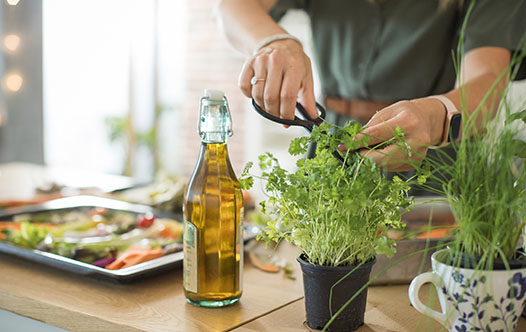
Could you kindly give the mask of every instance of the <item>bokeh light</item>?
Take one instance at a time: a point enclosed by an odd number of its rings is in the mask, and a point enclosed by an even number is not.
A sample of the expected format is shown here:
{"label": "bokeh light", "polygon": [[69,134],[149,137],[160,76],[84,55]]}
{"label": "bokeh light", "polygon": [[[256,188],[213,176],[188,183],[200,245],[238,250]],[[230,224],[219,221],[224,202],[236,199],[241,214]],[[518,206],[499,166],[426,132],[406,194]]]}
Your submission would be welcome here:
{"label": "bokeh light", "polygon": [[4,81],[6,89],[11,92],[16,92],[20,90],[22,86],[23,82],[23,80],[22,76],[16,73],[11,73],[6,75]]}
{"label": "bokeh light", "polygon": [[4,39],[4,44],[7,50],[12,51],[12,52],[17,50],[20,44],[20,37],[17,37],[19,36],[12,34],[8,34],[10,35],[6,35]]}

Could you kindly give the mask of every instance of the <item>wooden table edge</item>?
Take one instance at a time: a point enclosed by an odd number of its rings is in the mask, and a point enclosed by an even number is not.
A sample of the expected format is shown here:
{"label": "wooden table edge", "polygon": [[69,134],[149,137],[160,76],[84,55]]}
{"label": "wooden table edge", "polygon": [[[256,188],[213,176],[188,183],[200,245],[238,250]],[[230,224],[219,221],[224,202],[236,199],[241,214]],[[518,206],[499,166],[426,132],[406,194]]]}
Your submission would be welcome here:
{"label": "wooden table edge", "polygon": [[39,301],[23,296],[16,295],[0,290],[0,308],[28,318],[68,330],[72,330],[80,332],[101,331],[110,331],[137,332],[144,331],[130,326],[108,321],[101,318],[48,303]]}

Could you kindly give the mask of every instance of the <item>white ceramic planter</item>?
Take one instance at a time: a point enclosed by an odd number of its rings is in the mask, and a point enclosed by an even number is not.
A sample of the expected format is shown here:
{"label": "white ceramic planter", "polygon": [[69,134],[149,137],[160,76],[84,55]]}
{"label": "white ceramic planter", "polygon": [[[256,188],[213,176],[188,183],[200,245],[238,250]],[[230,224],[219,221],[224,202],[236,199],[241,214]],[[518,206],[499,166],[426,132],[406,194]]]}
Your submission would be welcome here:
{"label": "white ceramic planter", "polygon": [[[436,320],[452,332],[463,332],[474,331],[511,332],[515,331],[520,315],[526,303],[526,267],[520,269],[493,271],[477,270],[455,267],[442,262],[448,254],[448,248],[432,254],[432,271],[418,275],[411,283],[409,290],[409,298],[416,310]],[[438,312],[423,304],[418,296],[419,288],[426,283],[431,283],[436,287],[442,312]]]}

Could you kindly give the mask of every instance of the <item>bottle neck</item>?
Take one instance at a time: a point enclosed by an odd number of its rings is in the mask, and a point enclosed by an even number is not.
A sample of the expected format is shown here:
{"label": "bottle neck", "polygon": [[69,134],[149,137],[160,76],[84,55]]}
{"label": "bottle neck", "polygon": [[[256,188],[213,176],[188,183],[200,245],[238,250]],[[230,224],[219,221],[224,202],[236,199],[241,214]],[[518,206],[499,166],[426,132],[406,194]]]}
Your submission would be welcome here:
{"label": "bottle neck", "polygon": [[227,102],[225,97],[221,100],[213,100],[206,98],[202,98],[200,106],[199,127],[199,133],[202,143],[225,143],[227,137],[232,135],[230,112],[229,111]]}
{"label": "bottle neck", "polygon": [[222,143],[226,143],[226,138],[227,134],[224,132],[202,132],[201,135],[201,142],[204,144],[212,144],[216,143],[217,144]]}
{"label": "bottle neck", "polygon": [[229,165],[230,161],[229,161],[227,146],[226,142],[216,143],[208,143],[202,141],[201,145],[200,156],[199,160],[205,161],[209,166],[215,164],[220,164]]}

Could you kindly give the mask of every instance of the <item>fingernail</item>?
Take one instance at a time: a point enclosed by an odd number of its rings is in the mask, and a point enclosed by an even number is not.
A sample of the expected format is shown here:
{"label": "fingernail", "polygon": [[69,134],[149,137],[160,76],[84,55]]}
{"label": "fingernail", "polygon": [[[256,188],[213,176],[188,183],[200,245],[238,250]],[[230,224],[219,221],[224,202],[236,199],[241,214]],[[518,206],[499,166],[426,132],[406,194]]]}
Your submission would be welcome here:
{"label": "fingernail", "polygon": [[338,150],[343,152],[346,151],[347,151],[347,148],[346,147],[343,143],[338,145]]}

